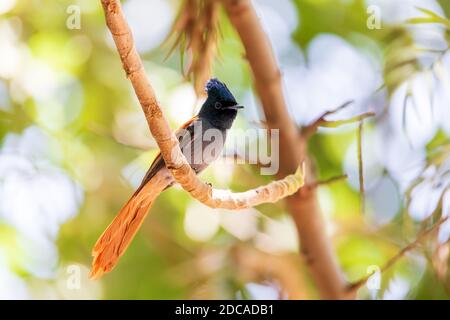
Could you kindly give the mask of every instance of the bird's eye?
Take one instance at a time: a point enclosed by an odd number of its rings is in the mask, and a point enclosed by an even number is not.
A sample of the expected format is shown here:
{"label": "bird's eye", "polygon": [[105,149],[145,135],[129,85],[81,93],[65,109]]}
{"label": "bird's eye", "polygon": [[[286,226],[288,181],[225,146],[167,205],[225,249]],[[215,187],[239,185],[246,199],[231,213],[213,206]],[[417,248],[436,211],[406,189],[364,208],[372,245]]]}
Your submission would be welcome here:
{"label": "bird's eye", "polygon": [[214,105],[216,109],[221,109],[222,105],[220,102],[215,102],[215,105]]}

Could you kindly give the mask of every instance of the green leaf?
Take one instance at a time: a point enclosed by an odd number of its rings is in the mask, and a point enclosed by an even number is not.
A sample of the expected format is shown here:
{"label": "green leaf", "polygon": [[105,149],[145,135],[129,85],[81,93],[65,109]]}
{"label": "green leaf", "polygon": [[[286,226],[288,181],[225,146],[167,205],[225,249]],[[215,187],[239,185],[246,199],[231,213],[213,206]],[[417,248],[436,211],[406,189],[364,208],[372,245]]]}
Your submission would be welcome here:
{"label": "green leaf", "polygon": [[418,17],[414,18],[411,18],[407,20],[406,19],[406,23],[411,24],[415,24],[432,23],[441,23],[441,20],[439,20],[433,17]]}
{"label": "green leaf", "polygon": [[443,17],[432,11],[424,8],[418,7],[416,7],[417,9],[428,16],[429,17],[421,17],[409,19],[407,22],[410,23],[440,23],[444,25],[449,29],[450,29],[450,20],[444,17]]}

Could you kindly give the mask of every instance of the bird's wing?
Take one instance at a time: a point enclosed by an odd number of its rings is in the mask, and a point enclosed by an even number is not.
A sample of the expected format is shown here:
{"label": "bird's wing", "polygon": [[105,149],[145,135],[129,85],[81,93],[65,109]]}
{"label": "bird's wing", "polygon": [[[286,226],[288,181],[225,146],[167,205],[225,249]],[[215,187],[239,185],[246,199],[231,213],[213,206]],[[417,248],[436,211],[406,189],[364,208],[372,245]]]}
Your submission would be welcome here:
{"label": "bird's wing", "polygon": [[[142,181],[140,186],[136,191],[137,194],[143,187],[159,170],[165,166],[164,160],[162,157],[161,152],[158,152],[157,156],[156,156],[147,172]],[[183,139],[183,137],[186,133],[184,130],[188,129],[191,124],[195,121],[198,120],[198,116],[195,116],[186,122],[175,132],[175,136],[179,139],[180,143],[180,148],[183,149],[188,142],[193,142],[197,137],[194,136],[189,139]],[[192,131],[191,134],[192,136]]]}

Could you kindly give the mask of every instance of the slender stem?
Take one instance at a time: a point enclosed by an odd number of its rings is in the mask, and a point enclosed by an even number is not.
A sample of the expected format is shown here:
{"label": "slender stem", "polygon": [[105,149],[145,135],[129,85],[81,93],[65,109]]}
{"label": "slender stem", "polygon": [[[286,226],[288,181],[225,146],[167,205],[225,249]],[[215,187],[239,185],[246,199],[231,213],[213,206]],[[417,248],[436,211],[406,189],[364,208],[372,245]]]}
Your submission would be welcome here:
{"label": "slender stem", "polygon": [[357,150],[359,178],[360,196],[360,207],[361,214],[362,216],[365,212],[365,196],[364,175],[364,171],[363,158],[362,147],[363,125],[363,121],[361,120],[358,127],[357,140]]}
{"label": "slender stem", "polygon": [[[395,255],[387,261],[385,265],[380,269],[381,274],[382,273],[389,269],[399,261],[403,257],[409,252],[418,247],[424,240],[427,237],[435,231],[449,218],[445,217],[436,222],[434,225],[420,233],[415,240],[404,247]],[[350,295],[356,295],[356,291],[364,285],[368,281],[372,274],[369,275],[354,283],[349,286],[348,293]]]}

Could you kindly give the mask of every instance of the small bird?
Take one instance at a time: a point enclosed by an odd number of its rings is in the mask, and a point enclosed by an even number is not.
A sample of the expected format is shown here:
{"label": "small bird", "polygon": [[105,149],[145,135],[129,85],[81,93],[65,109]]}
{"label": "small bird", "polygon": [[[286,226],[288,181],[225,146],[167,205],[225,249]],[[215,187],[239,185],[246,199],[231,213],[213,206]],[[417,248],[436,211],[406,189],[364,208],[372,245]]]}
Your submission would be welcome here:
{"label": "small bird", "polygon": [[[93,260],[90,278],[99,279],[103,274],[112,270],[126,250],[145,218],[152,204],[160,193],[175,183],[175,181],[166,166],[161,154],[158,154],[151,165],[138,188],[97,241],[92,251]],[[175,133],[180,142],[180,147],[194,171],[198,174],[207,167],[210,163],[218,158],[223,148],[227,132],[231,127],[237,115],[238,109],[244,108],[236,102],[236,100],[225,84],[214,78],[207,81],[206,88],[207,98],[197,115],[180,127]],[[218,134],[214,139],[204,139],[209,129]],[[203,154],[206,148],[215,152],[208,152],[207,157]]]}

